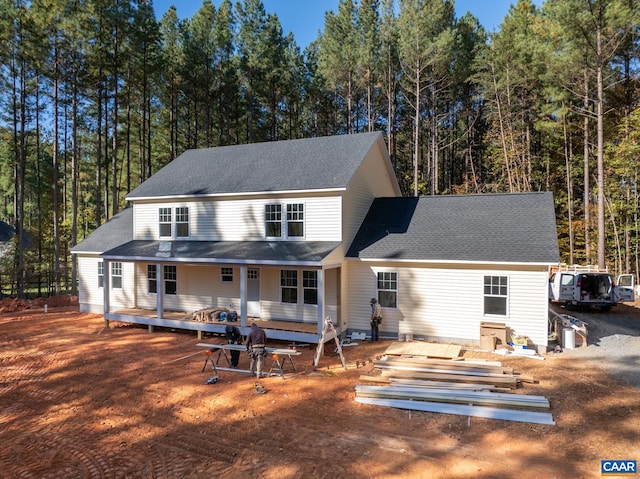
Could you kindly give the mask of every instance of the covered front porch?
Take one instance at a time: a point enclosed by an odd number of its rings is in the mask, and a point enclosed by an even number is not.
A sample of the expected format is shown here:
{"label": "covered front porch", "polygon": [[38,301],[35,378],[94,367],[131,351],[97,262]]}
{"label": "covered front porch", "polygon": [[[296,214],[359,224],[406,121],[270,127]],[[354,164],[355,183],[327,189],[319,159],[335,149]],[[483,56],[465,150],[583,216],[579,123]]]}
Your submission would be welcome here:
{"label": "covered front porch", "polygon": [[[245,336],[252,322],[257,322],[267,333],[268,339],[318,344],[321,340],[326,320],[330,317],[338,335],[344,330],[340,315],[341,262],[328,263],[327,258],[339,243],[281,242],[200,242],[182,241],[176,242],[133,241],[101,255],[104,265],[103,284],[105,321],[119,321],[146,325],[150,328],[161,327],[212,333],[224,333],[227,323],[237,325]],[[238,320],[230,323],[212,318],[203,321],[193,313],[209,309],[236,310]],[[334,336],[328,333],[323,341],[332,340]]]}

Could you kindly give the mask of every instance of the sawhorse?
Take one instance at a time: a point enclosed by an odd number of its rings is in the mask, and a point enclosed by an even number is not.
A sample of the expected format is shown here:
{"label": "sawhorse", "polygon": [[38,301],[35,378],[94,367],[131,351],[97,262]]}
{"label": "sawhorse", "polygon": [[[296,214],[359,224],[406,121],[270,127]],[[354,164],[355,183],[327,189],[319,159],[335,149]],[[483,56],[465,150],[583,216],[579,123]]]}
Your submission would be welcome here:
{"label": "sawhorse", "polygon": [[[203,364],[202,372],[204,372],[208,363],[210,362],[212,366],[212,368],[216,375],[218,374],[218,371],[216,366],[216,362],[213,357],[214,355],[212,350],[208,350],[207,352],[206,350],[206,357],[204,365]],[[220,355],[219,357],[218,355],[218,361],[219,359]]]}
{"label": "sawhorse", "polygon": [[288,359],[292,367],[294,372],[298,372],[290,355],[285,355],[281,359],[279,354],[272,354],[271,358],[272,362],[269,372],[270,375],[276,367],[279,372],[281,377],[285,379],[284,371],[284,367],[287,360]]}

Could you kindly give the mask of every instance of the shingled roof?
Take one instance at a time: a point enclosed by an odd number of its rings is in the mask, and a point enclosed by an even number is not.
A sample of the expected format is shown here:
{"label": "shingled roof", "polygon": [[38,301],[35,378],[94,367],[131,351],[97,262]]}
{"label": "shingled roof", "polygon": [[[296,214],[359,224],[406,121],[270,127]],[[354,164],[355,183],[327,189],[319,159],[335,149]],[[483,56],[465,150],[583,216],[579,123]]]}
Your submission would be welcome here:
{"label": "shingled roof", "polygon": [[351,258],[391,260],[409,260],[433,262],[480,262],[558,264],[559,254],[553,198],[551,192],[537,193],[465,195],[433,196],[414,198],[381,198],[374,200],[364,221],[347,254]]}
{"label": "shingled roof", "polygon": [[380,132],[356,134],[218,147],[186,151],[131,192],[126,199],[219,195],[238,193],[289,191],[302,191],[324,189],[345,189],[367,154],[382,137]]}
{"label": "shingled roof", "polygon": [[133,239],[133,208],[130,207],[123,210],[98,228],[76,246],[72,248],[72,253],[100,253],[116,247]]}

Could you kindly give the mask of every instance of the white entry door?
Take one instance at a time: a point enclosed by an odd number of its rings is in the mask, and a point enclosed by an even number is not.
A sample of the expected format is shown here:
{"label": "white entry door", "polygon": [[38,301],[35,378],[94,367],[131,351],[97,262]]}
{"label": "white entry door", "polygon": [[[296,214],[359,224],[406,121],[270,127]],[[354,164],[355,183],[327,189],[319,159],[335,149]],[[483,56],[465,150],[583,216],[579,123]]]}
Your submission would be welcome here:
{"label": "white entry door", "polygon": [[247,313],[249,316],[260,317],[260,280],[259,269],[253,268],[247,268]]}

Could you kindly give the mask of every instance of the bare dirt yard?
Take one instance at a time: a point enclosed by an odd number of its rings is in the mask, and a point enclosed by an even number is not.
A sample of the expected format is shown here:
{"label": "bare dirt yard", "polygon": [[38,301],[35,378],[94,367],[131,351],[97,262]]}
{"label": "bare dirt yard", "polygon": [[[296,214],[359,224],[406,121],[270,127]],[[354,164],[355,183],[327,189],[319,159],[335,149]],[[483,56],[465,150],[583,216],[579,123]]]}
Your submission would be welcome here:
{"label": "bare dirt yard", "polygon": [[[547,354],[545,361],[522,357],[502,357],[491,353],[463,350],[464,356],[497,360],[538,381],[514,392],[548,397],[556,426],[400,410],[356,403],[354,389],[360,375],[373,369],[372,361],[392,343],[391,339],[344,348],[348,369],[342,369],[338,355],[322,355],[318,371],[312,371],[314,348],[302,348],[303,355],[295,360],[298,372],[259,380],[268,393],[256,395],[253,378],[239,372],[221,371],[218,383],[205,385],[213,370],[202,371],[206,357],[194,333],[164,330],[149,333],[145,328],[113,322],[107,330],[100,315],[78,313],[78,305],[49,302],[46,314],[42,303],[20,304],[11,301],[0,303],[0,477],[5,478],[299,478],[599,478],[602,459],[640,459],[640,391],[636,386],[620,381],[605,368],[606,355]],[[617,364],[629,374],[638,374],[639,350]],[[640,326],[638,308],[621,307],[628,323]],[[222,342],[222,338],[209,335],[204,342]],[[243,353],[241,367],[248,363]],[[606,336],[597,337],[602,345]]]}

